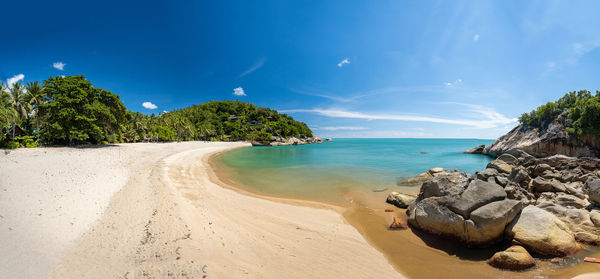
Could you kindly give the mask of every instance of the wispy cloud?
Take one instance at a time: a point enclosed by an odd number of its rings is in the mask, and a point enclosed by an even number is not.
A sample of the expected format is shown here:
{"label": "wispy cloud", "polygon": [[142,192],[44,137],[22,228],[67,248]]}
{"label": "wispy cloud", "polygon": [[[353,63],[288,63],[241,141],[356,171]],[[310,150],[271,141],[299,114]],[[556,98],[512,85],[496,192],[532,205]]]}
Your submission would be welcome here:
{"label": "wispy cloud", "polygon": [[345,65],[346,64],[350,64],[350,62],[348,58],[346,58],[344,59],[337,64],[338,67],[341,67]]}
{"label": "wispy cloud", "polygon": [[320,130],[334,131],[341,130],[348,130],[352,131],[363,130],[367,129],[367,128],[359,126],[328,126],[324,127],[318,127],[315,129]]}
{"label": "wispy cloud", "polygon": [[462,79],[458,79],[453,82],[446,82],[445,85],[448,86],[457,86],[461,84],[462,84]]}
{"label": "wispy cloud", "polygon": [[241,87],[236,87],[238,88],[234,88],[233,95],[238,96],[248,96],[245,93],[243,88]]}
{"label": "wispy cloud", "polygon": [[66,66],[66,64],[61,62],[54,62],[53,64],[53,68],[57,69],[61,71],[63,71],[65,66]]}
{"label": "wispy cloud", "polygon": [[572,44],[570,49],[566,48],[567,52],[563,57],[556,59],[545,62],[544,69],[541,75],[545,76],[564,67],[577,64],[580,59],[588,53],[594,50],[600,46],[600,41],[585,42],[587,43],[576,42]]}
{"label": "wispy cloud", "polygon": [[367,113],[355,111],[351,111],[340,109],[321,109],[317,108],[311,109],[299,109],[282,111],[288,113],[311,113],[334,118],[364,119],[367,120],[389,120],[402,121],[423,122],[440,123],[447,124],[468,126],[476,128],[492,128],[513,123],[517,121],[517,119],[510,119],[490,108],[486,108],[475,105],[459,104],[468,106],[469,110],[477,117],[472,119],[457,119],[408,114],[385,114]]}
{"label": "wispy cloud", "polygon": [[256,62],[256,63],[239,75],[238,74],[237,78],[240,78],[245,76],[261,68],[265,63],[266,59],[264,57],[260,59]]}
{"label": "wispy cloud", "polygon": [[475,34],[473,37],[473,41],[478,41],[480,37],[480,35],[479,34]]}
{"label": "wispy cloud", "polygon": [[142,105],[144,108],[152,110],[159,108],[154,104],[150,102],[143,102]]}
{"label": "wispy cloud", "polygon": [[6,83],[8,88],[12,88],[14,84],[24,79],[24,74],[18,74],[12,77],[7,79]]}

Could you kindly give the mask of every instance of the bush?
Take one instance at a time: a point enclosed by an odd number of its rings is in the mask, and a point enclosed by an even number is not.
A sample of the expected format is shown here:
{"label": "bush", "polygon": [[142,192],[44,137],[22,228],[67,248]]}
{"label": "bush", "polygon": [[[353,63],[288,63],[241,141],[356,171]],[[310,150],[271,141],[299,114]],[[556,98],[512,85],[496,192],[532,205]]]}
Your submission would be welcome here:
{"label": "bush", "polygon": [[34,136],[19,136],[14,138],[22,145],[27,148],[34,148],[39,146],[39,144],[37,140]]}
{"label": "bush", "polygon": [[5,144],[4,142],[4,147],[10,149],[16,149],[20,147],[20,144],[17,142],[6,142]]}

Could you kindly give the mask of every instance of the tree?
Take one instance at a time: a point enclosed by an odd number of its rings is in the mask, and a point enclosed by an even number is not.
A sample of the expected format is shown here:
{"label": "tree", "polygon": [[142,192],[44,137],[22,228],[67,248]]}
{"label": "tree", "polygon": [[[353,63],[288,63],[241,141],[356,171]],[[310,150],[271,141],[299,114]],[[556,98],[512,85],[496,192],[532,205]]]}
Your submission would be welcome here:
{"label": "tree", "polygon": [[122,126],[126,124],[126,109],[119,99],[119,96],[102,89],[94,88],[91,82],[87,81],[83,75],[78,76],[52,77],[44,81],[45,92],[49,101],[40,105],[40,113],[43,114],[44,126],[40,134],[43,142],[55,144],[69,144],[85,142],[98,143],[110,139],[114,141],[121,138]]}
{"label": "tree", "polygon": [[36,129],[38,132],[40,128],[39,106],[45,102],[45,98],[44,87],[43,88],[37,80],[33,82],[27,82],[26,88],[28,93],[27,97],[27,101],[32,108],[32,115],[35,119]]}
{"label": "tree", "polygon": [[[13,123],[13,127],[14,127],[22,121],[28,118],[28,114],[31,108],[31,107],[27,100],[27,93],[24,86],[18,82],[14,83],[12,87],[9,87],[10,101],[11,106],[15,114]],[[14,138],[16,129],[13,128],[13,138]]]}
{"label": "tree", "polygon": [[0,141],[3,141],[5,139],[5,135],[8,131],[10,127],[10,124],[14,122],[14,119],[16,115],[14,110],[12,109],[11,102],[11,96],[7,91],[6,85],[2,82],[0,82]]}

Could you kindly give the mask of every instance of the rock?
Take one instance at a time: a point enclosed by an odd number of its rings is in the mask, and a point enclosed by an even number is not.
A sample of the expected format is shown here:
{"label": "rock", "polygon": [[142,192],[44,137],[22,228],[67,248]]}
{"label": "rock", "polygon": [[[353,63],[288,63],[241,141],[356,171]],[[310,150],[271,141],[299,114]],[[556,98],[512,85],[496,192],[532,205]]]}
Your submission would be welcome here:
{"label": "rock", "polygon": [[600,205],[600,179],[588,179],[585,183],[583,188],[585,193],[586,194],[587,194],[590,201],[591,202],[597,205]]}
{"label": "rock", "polygon": [[554,179],[550,180],[546,180],[540,177],[536,177],[538,178],[533,179],[531,183],[532,191],[535,192],[539,193],[544,192],[562,192],[566,191],[566,187],[561,183],[558,181]]}
{"label": "rock", "polygon": [[386,200],[386,202],[394,205],[398,207],[403,209],[407,208],[410,203],[415,200],[416,197],[396,192],[391,192],[388,196]]}
{"label": "rock", "polygon": [[417,202],[413,211],[409,211],[409,223],[421,229],[432,233],[461,239],[464,233],[464,218],[461,216],[453,212],[443,205],[447,198],[448,197],[430,197]]}
{"label": "rock", "polygon": [[505,173],[510,174],[512,170],[513,166],[512,166],[505,162],[497,159],[498,160],[491,161],[487,166],[487,168],[491,168],[495,169],[499,172],[501,173]]}
{"label": "rock", "polygon": [[502,269],[515,270],[524,270],[532,267],[536,265],[536,262],[532,256],[528,253],[526,249],[521,246],[514,245],[510,247],[504,251],[497,252],[487,261],[489,265],[498,268]]}
{"label": "rock", "polygon": [[591,219],[589,212],[587,210],[575,208],[571,206],[563,206],[557,203],[556,200],[540,202],[536,206],[551,213],[563,222],[567,226],[574,236],[577,241],[598,245],[600,242],[600,231],[597,230],[595,225]]}
{"label": "rock", "polygon": [[590,211],[589,215],[592,222],[596,227],[600,227],[600,210],[596,209],[594,209]]}
{"label": "rock", "polygon": [[492,244],[502,239],[506,225],[510,223],[520,211],[522,209],[522,205],[519,201],[513,200],[502,200],[489,203],[471,212],[470,219],[465,221],[466,235],[466,241],[472,245],[480,244],[485,245]]}
{"label": "rock", "polygon": [[504,187],[509,183],[509,182],[508,178],[501,176],[496,176],[495,179],[495,183],[496,183],[501,186]]}
{"label": "rock", "polygon": [[463,152],[465,154],[482,154],[483,150],[485,149],[485,145],[480,145]]}
{"label": "rock", "polygon": [[506,153],[501,155],[496,159],[503,161],[508,164],[514,165],[518,163],[518,159],[513,156],[514,155],[506,154]]}
{"label": "rock", "polygon": [[540,175],[542,178],[549,179],[554,179],[559,180],[563,177],[562,176],[559,172],[557,172],[550,170],[546,170]]}
{"label": "rock", "polygon": [[403,230],[408,228],[407,224],[400,218],[396,216],[394,216],[393,219],[393,221],[389,228],[394,230],[401,229]]}
{"label": "rock", "polygon": [[474,180],[469,183],[467,188],[460,196],[460,197],[449,202],[448,207],[452,211],[461,215],[466,218],[469,218],[470,212],[482,206],[491,202],[501,200],[505,198],[506,194],[502,187],[497,184],[483,181],[481,180]]}
{"label": "rock", "polygon": [[444,169],[440,167],[435,167],[437,168],[433,168],[429,170],[429,173],[433,175],[433,174],[440,173],[444,171]]}
{"label": "rock", "polygon": [[424,183],[421,187],[418,199],[423,199],[431,197],[444,196],[457,196],[461,194],[467,186],[469,182],[473,179],[472,175],[464,173],[459,172],[455,173],[441,174]]}
{"label": "rock", "polygon": [[484,181],[487,181],[489,177],[494,177],[498,175],[499,174],[497,170],[492,168],[486,168],[485,170],[477,172],[477,178]]}
{"label": "rock", "polygon": [[524,181],[528,183],[530,179],[530,178],[527,172],[523,167],[519,166],[520,167],[513,168],[508,178],[509,180],[518,184]]}
{"label": "rock", "polygon": [[534,251],[541,254],[553,256],[561,256],[572,255],[581,249],[579,245],[570,231],[564,223],[551,213],[535,206],[529,205],[522,210],[520,215],[506,228],[507,235],[512,237],[517,241]]}
{"label": "rock", "polygon": [[579,181],[576,181],[574,182],[567,183],[563,186],[565,186],[566,192],[577,197],[581,199],[585,199],[586,198],[584,193],[583,190],[583,183]]}
{"label": "rock", "polygon": [[552,170],[552,168],[550,165],[542,163],[543,164],[540,164],[536,165],[533,171],[533,175],[538,176],[539,176],[545,172],[545,171]]}
{"label": "rock", "polygon": [[554,199],[554,202],[562,206],[567,207],[571,207],[579,209],[585,208],[591,204],[588,201],[566,193],[558,193]]}

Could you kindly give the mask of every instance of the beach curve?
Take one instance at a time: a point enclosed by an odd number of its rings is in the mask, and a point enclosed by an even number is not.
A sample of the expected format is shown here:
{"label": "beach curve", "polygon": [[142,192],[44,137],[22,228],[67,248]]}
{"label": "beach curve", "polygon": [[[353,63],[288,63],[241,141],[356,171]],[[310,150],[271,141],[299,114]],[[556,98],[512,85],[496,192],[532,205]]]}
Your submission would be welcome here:
{"label": "beach curve", "polygon": [[[211,154],[247,145],[240,143],[176,143],[159,145],[161,151],[143,145],[133,145],[134,149],[146,149],[145,161],[133,166],[128,183],[114,195],[104,214],[90,229],[68,247],[50,277],[59,278],[81,278],[115,277],[128,278],[147,276],[151,277],[230,278],[304,278],[308,277],[327,278],[341,277],[356,278],[379,277],[402,278],[379,251],[369,245],[356,229],[345,222],[340,214],[331,210],[292,205],[246,195],[211,182],[208,158]],[[168,145],[180,146],[171,149]]]}

